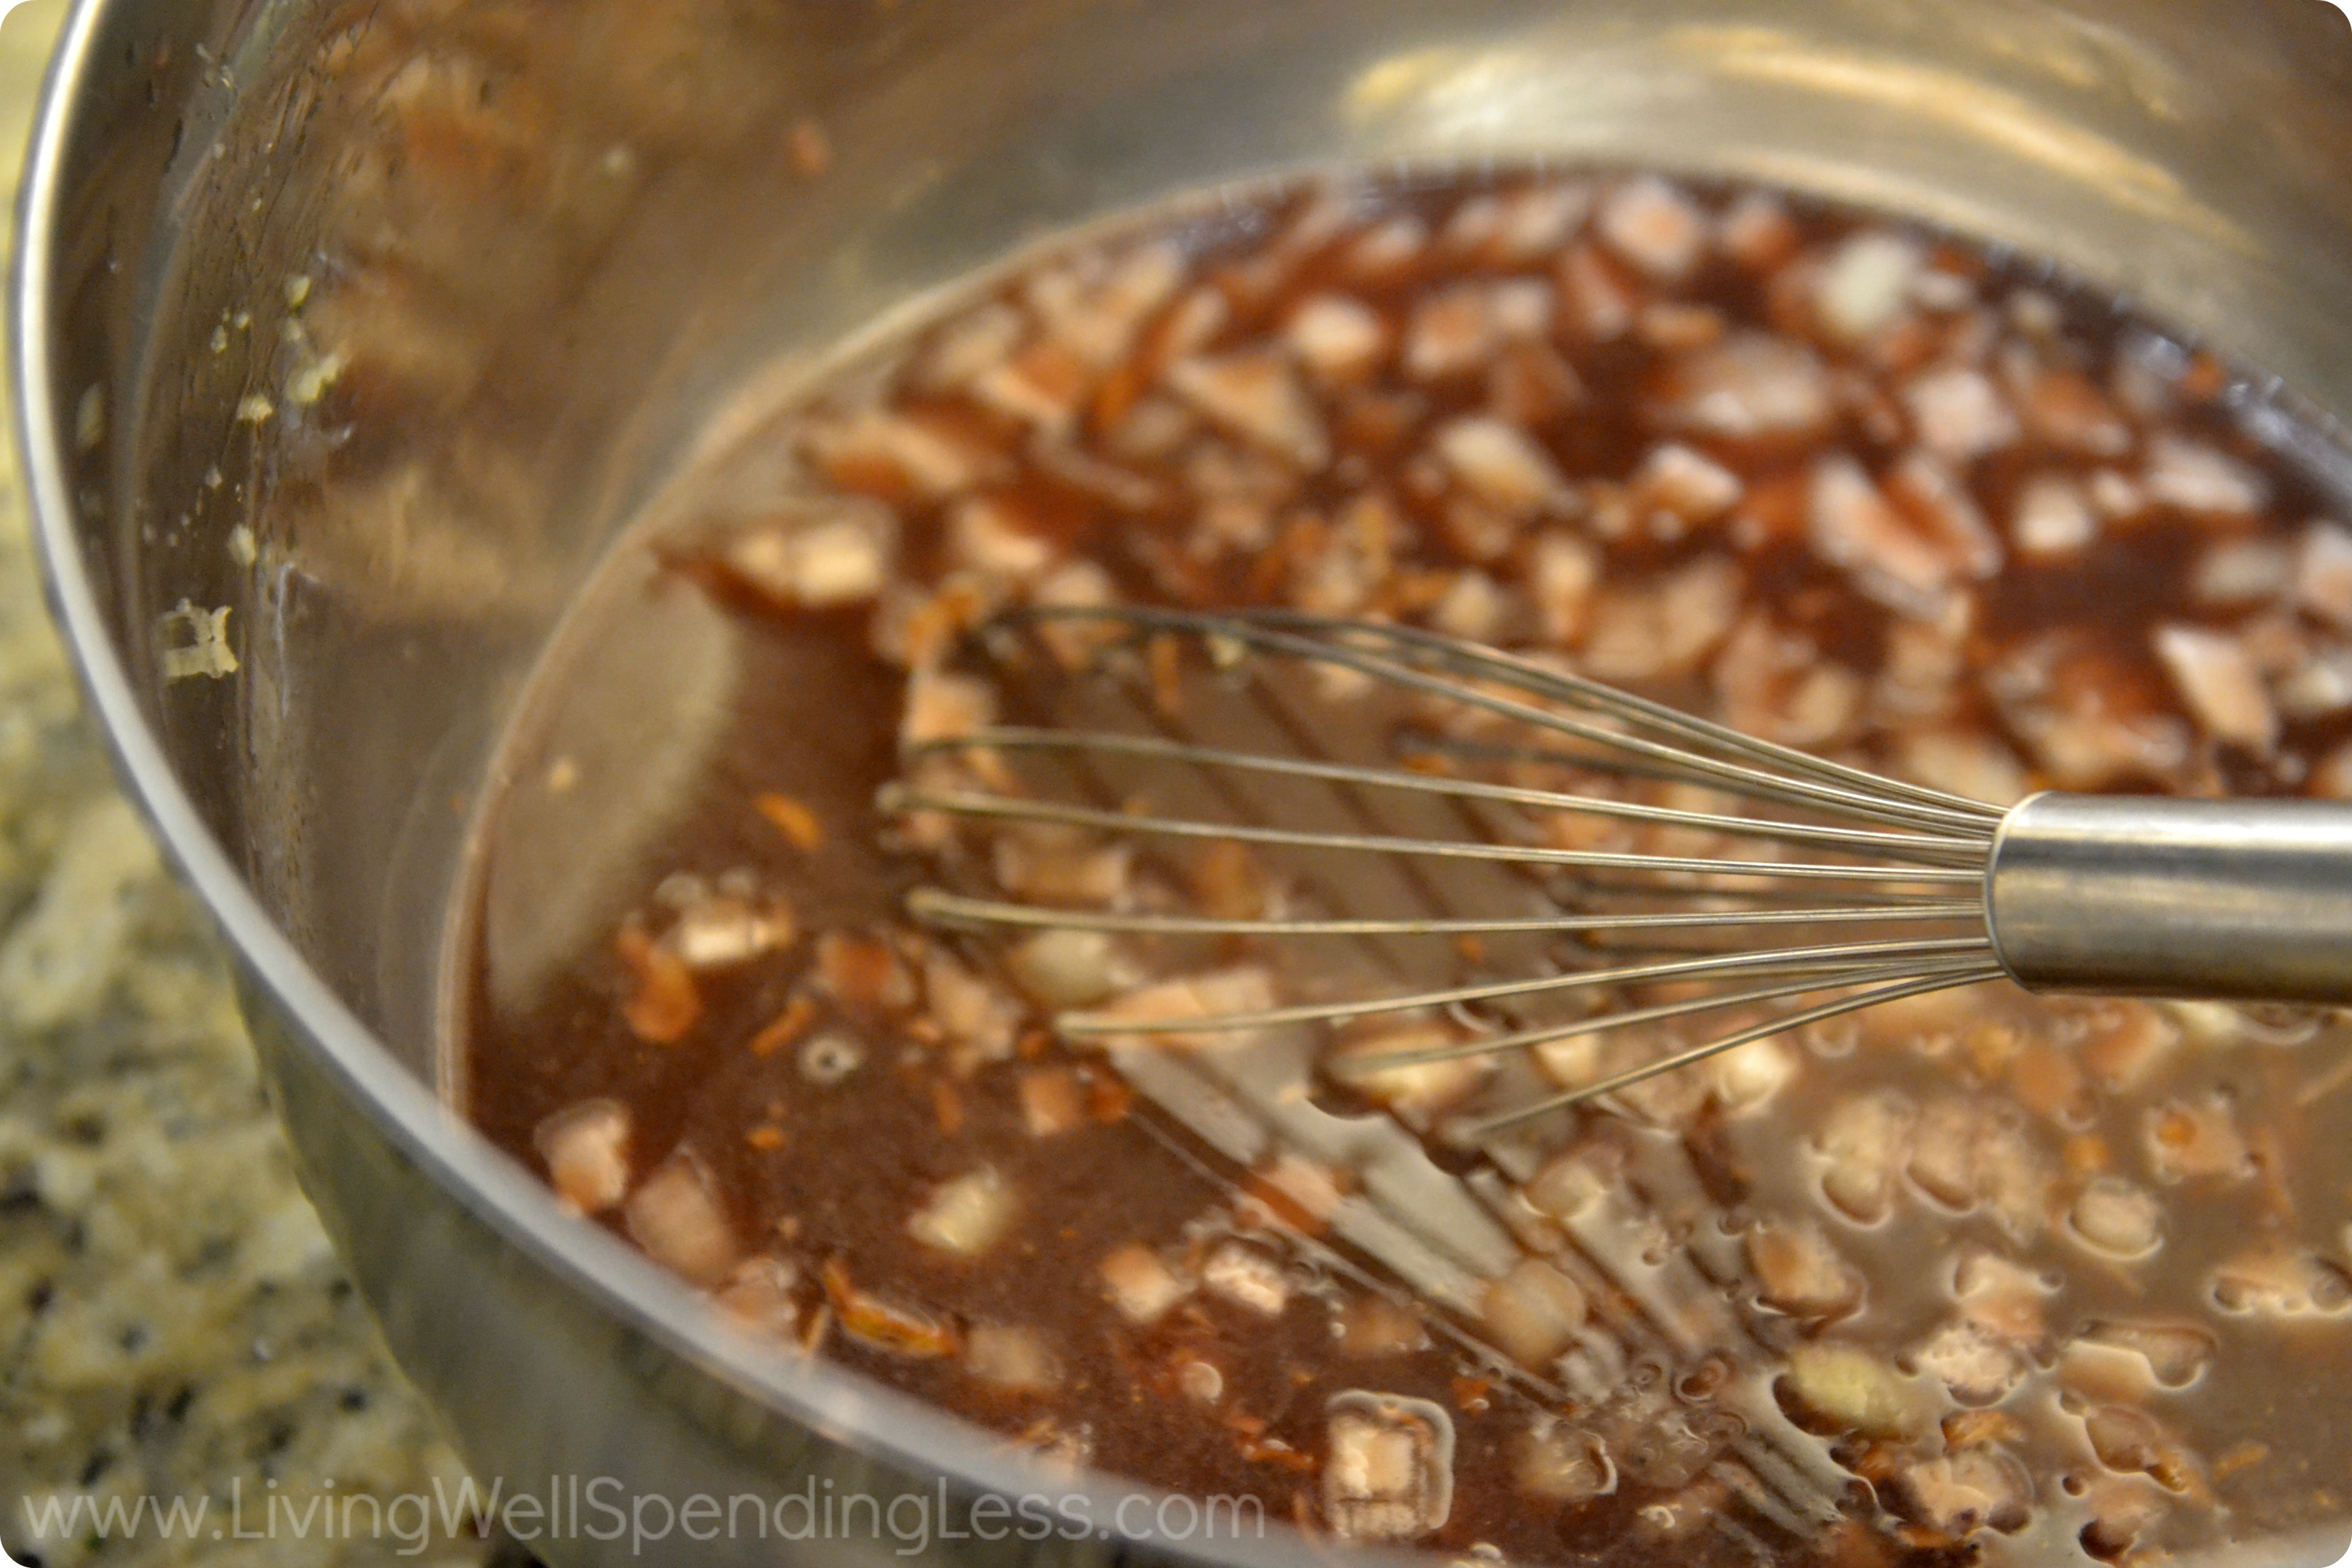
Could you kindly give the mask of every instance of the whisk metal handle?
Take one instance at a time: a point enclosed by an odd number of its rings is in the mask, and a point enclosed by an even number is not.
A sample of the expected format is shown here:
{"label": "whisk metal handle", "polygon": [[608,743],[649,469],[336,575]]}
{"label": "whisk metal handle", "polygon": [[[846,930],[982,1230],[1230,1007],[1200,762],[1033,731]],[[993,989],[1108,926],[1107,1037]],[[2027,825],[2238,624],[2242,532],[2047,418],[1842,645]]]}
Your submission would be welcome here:
{"label": "whisk metal handle", "polygon": [[1999,828],[1986,874],[1988,921],[1998,958],[2020,984],[2032,990],[2352,1005],[2352,805],[2305,800],[2210,800],[2092,796],[2051,793],[2032,796],[2011,809]]}

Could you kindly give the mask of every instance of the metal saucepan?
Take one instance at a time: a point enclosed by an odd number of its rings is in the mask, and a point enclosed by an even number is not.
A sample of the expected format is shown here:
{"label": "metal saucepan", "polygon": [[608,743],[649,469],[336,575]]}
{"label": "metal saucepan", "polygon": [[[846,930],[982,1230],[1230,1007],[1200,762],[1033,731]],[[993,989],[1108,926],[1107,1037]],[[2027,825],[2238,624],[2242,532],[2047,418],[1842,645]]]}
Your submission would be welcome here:
{"label": "metal saucepan", "polygon": [[[1762,177],[1929,216],[2059,258],[2273,370],[2325,412],[2352,409],[2352,53],[2320,0],[80,0],[65,29],[26,182],[11,370],[54,602],[128,780],[240,954],[247,1011],[307,1183],[398,1356],[486,1477],[611,1477],[620,1496],[802,1491],[1083,1494],[1106,1523],[1120,1494],[1011,1458],[981,1435],[828,1365],[787,1360],[717,1329],[694,1295],[583,1225],[446,1111],[434,1090],[443,938],[468,821],[519,687],[597,557],[744,386],[810,365],[834,342],[1041,235],[1191,188],[1333,162],[1629,161]],[[1279,1530],[1264,1542],[929,1541],[933,1559],[1083,1559],[1186,1552],[1232,1563],[1295,1560],[1303,1547]],[[749,1563],[812,1549],[742,1535],[697,1545],[673,1534],[665,1560]],[[577,1533],[541,1548],[564,1565],[627,1561],[633,1542]],[[310,398],[340,373],[332,426]],[[898,1557],[892,1540],[825,1551]],[[368,352],[329,363],[330,338]]]}

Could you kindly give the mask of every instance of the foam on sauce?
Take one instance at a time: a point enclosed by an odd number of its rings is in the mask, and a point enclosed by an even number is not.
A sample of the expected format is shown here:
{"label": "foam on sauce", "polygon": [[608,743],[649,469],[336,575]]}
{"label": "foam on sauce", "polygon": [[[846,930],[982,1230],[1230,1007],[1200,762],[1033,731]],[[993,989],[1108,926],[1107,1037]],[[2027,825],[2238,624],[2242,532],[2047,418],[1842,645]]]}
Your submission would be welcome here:
{"label": "foam on sauce", "polygon": [[[2327,1131],[2352,1091],[2351,1034],[2335,1015],[2030,997],[2003,984],[1920,997],[1768,1040],[1464,1153],[1429,1135],[1442,1117],[1591,1080],[1696,1039],[1680,1022],[1342,1083],[1334,1058],[1506,1020],[1435,1016],[1211,1045],[1182,1037],[1181,1017],[1361,987],[1455,983],[1561,961],[1557,938],[1304,959],[1237,946],[1070,934],[988,943],[921,932],[900,907],[907,889],[945,874],[1045,901],[1137,910],[1349,904],[1327,868],[1228,848],[1145,857],[1076,835],[890,832],[872,805],[905,734],[955,732],[1004,700],[958,659],[960,632],[1014,604],[1275,605],[1416,624],[1542,656],[1770,738],[1997,803],[2035,788],[2352,795],[2352,528],[2312,477],[2248,433],[2249,384],[2223,364],[2029,260],[1787,195],[1633,176],[1320,185],[1185,210],[1032,262],[829,383],[679,489],[680,524],[616,561],[516,729],[473,889],[457,1074],[466,1113],[560,1190],[780,1343],[816,1350],[1041,1449],[1189,1493],[1242,1495],[1320,1532],[1544,1562],[2067,1562],[2263,1539],[2338,1520],[2352,1480],[2352,1155]],[[1401,716],[1357,693],[1290,682],[1229,717],[1374,752]],[[1057,1006],[1129,1007],[1139,1033],[1096,1049],[1052,1035]],[[1454,907],[1528,894],[1500,872],[1431,886]],[[1669,829],[1615,824],[1574,844],[1670,853]],[[1660,785],[1586,781],[1638,798],[1696,805]]]}

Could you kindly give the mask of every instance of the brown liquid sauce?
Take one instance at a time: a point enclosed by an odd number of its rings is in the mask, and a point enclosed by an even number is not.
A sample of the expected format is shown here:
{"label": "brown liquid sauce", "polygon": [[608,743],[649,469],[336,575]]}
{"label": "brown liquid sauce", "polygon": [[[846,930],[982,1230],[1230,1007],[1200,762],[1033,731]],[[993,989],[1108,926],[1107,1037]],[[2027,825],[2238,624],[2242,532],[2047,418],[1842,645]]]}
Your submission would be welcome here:
{"label": "brown liquid sauce", "polygon": [[[2352,795],[2352,532],[2313,476],[2249,432],[2286,426],[2231,369],[2031,261],[1783,195],[1631,177],[1324,186],[1225,200],[1045,254],[827,383],[681,485],[652,543],[625,552],[578,621],[514,734],[469,905],[456,1076],[467,1115],[564,1194],[784,1345],[830,1356],[1031,1446],[1180,1491],[1250,1496],[1315,1532],[1538,1562],[2123,1562],[2324,1527],[2352,1495],[2352,1156],[2328,1130],[2352,1103],[2352,1036],[2329,1014],[2031,998],[2003,984],[1937,994],[1790,1033],[1463,1154],[1431,1135],[1445,1117],[1591,1079],[1703,1037],[1670,1025],[1343,1086],[1325,1068],[1368,1030],[1210,1047],[1169,1033],[1100,1050],[1054,1037],[1053,1002],[1118,1005],[1173,979],[1278,1001],[1395,978],[1290,953],[1125,940],[1044,950],[922,932],[900,900],[942,875],[1053,903],[1262,910],[1292,870],[1270,857],[1173,849],[1135,861],[1087,840],[904,834],[875,815],[901,737],[971,721],[958,634],[996,608],[1030,602],[1281,605],[1423,625],[1543,657],[1782,742],[2002,805],[2035,789]],[[1505,974],[1553,951],[1539,940],[1439,950],[1417,984]],[[1339,742],[1382,735],[1393,717],[1328,693]],[[1389,1221],[1454,1252],[1418,1278]],[[1603,847],[1672,853],[1657,828],[1619,827]]]}

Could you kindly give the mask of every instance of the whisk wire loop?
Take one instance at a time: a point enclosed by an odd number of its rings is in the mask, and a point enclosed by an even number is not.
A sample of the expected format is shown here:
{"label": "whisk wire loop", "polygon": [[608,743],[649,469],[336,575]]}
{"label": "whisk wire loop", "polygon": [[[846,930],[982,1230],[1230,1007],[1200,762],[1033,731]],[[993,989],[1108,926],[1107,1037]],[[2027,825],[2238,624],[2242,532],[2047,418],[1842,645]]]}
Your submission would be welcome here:
{"label": "whisk wire loop", "polygon": [[[1982,954],[1956,953],[1949,957],[1916,963],[1887,963],[1865,967],[1834,969],[1769,985],[1618,1010],[1520,1031],[1475,1038],[1458,1044],[1406,1050],[1367,1050],[1349,1053],[1341,1058],[1338,1068],[1342,1076],[1480,1058],[1583,1036],[1596,1036],[1630,1027],[1876,982],[1972,972],[1983,968]],[[1758,975],[1773,973],[1769,967],[1749,972]]]}
{"label": "whisk wire loop", "polygon": [[1332,636],[1349,634],[1383,637],[1454,663],[1492,672],[1534,694],[1618,716],[1658,733],[1857,790],[1867,797],[1895,797],[1980,823],[1988,834],[2003,815],[2001,809],[1967,797],[1879,775],[1741,732],[1570,672],[1555,669],[1519,657],[1420,628],[1383,623],[1351,623],[1292,612],[1267,611],[1251,617],[1270,626],[1294,626]]}
{"label": "whisk wire loop", "polygon": [[[1534,995],[1759,974],[1845,973],[1884,963],[1902,963],[1913,973],[1919,963],[1959,955],[1990,962],[1991,945],[1982,936],[1851,943],[1707,955],[1489,982],[1417,993],[1183,1017],[1155,1030],[1155,1020],[1111,1012],[1069,1011],[1055,1021],[1065,1037],[1083,1038],[1174,1031],[1190,1036],[1251,1033],[1305,1025],[1336,1023],[1380,1014],[1471,1006]],[[1825,980],[1816,989],[1838,984]]]}
{"label": "whisk wire loop", "polygon": [[[1174,633],[1345,669],[1533,727],[1575,737],[1683,769],[1689,774],[1735,793],[1871,821],[1915,823],[1979,832],[1989,840],[2001,815],[1998,808],[1869,773],[1698,720],[1603,685],[1437,634],[1381,623],[1340,621],[1278,610],[1214,615],[1160,609],[1030,606],[1004,612],[998,623],[1008,627],[1062,620],[1111,622],[1145,633]],[[1433,658],[1465,665],[1522,692],[1608,716],[1682,742],[1671,745],[1500,696],[1351,646],[1349,640],[1387,638]]]}
{"label": "whisk wire loop", "polygon": [[881,797],[887,813],[927,812],[1159,837],[1223,839],[1269,845],[1657,873],[1868,883],[1975,885],[1982,880],[1980,869],[1955,867],[1889,867],[1733,860],[1702,856],[1675,857],[1558,848],[1543,846],[1386,837],[1182,819],[992,795],[892,786]]}
{"label": "whisk wire loop", "polygon": [[[962,751],[1094,753],[1328,782],[1681,827],[1748,839],[1832,847],[1907,863],[1935,865],[1984,854],[1985,836],[1892,832],[1709,813],[1434,774],[1242,752],[1150,737],[1092,731],[1066,731],[1019,726],[984,726],[965,735],[921,742],[909,748],[909,758]],[[1556,754],[1528,759],[1575,766],[1580,760]]]}
{"label": "whisk wire loop", "polygon": [[[1457,1121],[1450,1135],[1473,1142],[1530,1119],[1578,1107],[1740,1046],[1881,1004],[2001,977],[1983,890],[2002,808],[1808,754],[1548,665],[1417,627],[1272,610],[1227,614],[1135,607],[1030,606],[1003,613],[972,639],[1029,710],[1057,708],[1020,681],[1061,681],[1077,708],[1096,712],[1088,689],[1116,696],[1116,722],[983,722],[907,746],[908,774],[878,801],[887,816],[1138,844],[1238,844],[1296,855],[1298,885],[1246,910],[1191,910],[1124,893],[1099,900],[916,889],[908,907],[925,923],[970,931],[1079,931],[1172,940],[1355,939],[1380,969],[1391,940],[1452,938],[1474,979],[1173,1017],[1112,1005],[1061,1013],[1055,1028],[1073,1041],[1179,1036],[1196,1042],[1412,1014],[1452,1017],[1467,1037],[1348,1046],[1328,1060],[1340,1080],[1537,1050],[1557,1042],[1719,1014],[1772,1015],[1559,1093]],[[1350,689],[1386,689],[1405,715],[1459,717],[1428,734],[1387,731],[1392,760],[1372,764],[1331,754],[1319,695],[1273,679],[1287,665]],[[1258,742],[1219,744],[1183,726],[1167,656],[1175,638],[1197,643],[1218,689],[1244,697],[1221,710]],[[1559,941],[1478,975],[1486,938]],[[1706,798],[1642,798],[1643,785],[1692,785],[1750,807],[1708,810]],[[1162,810],[1156,770],[1194,784],[1182,810]],[[1549,1019],[1529,1005],[1605,997],[1590,1014]],[[1055,765],[1061,786],[1035,794],[1016,763]],[[1055,632],[1076,631],[1091,654],[1073,669]],[[1397,869],[1385,879],[1339,873],[1349,857]],[[1379,910],[1367,886],[1418,907],[1404,914]],[[1594,820],[1595,832],[1551,832],[1547,818]],[[1808,940],[1817,928],[1857,927],[1848,941]]]}
{"label": "whisk wire loop", "polygon": [[1760,1024],[1542,1100],[1485,1117],[1455,1123],[1448,1131],[1453,1141],[1471,1146],[1511,1126],[1555,1111],[1569,1110],[1601,1099],[1660,1075],[1688,1068],[1733,1049],[1818,1023],[1892,1002],[1998,979],[2005,973],[1995,963],[1975,968],[1961,968],[1885,984]]}
{"label": "whisk wire loop", "polygon": [[908,907],[924,923],[966,929],[1017,928],[1177,937],[1264,935],[1279,937],[1468,936],[1534,933],[1582,934],[1888,922],[1943,923],[1979,920],[1983,910],[1977,901],[1930,900],[1759,910],[1742,908],[1667,913],[1573,913],[1556,910],[1515,917],[1444,918],[1234,918],[1069,909],[960,895],[923,887],[908,894]]}

